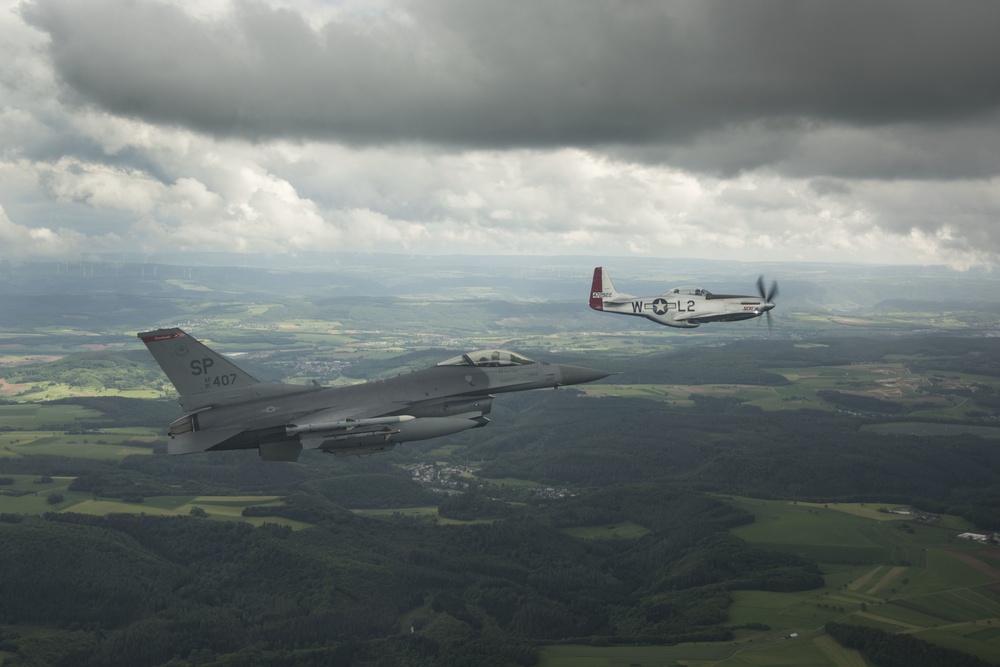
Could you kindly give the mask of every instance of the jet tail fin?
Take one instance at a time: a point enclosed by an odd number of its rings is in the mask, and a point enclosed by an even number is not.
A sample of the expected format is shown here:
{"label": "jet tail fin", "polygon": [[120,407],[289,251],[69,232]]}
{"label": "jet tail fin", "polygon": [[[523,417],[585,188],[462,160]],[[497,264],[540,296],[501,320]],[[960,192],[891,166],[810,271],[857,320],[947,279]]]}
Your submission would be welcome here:
{"label": "jet tail fin", "polygon": [[259,384],[258,380],[223,356],[215,352],[179,328],[173,328],[146,332],[138,334],[180,395],[184,406],[191,410],[196,405],[210,405],[215,394],[231,394],[233,390],[246,388]]}
{"label": "jet tail fin", "polygon": [[604,310],[604,304],[605,300],[611,301],[629,298],[628,295],[618,292],[614,286],[609,275],[604,271],[603,267],[596,267],[594,270],[591,293],[589,303],[591,308],[597,310]]}

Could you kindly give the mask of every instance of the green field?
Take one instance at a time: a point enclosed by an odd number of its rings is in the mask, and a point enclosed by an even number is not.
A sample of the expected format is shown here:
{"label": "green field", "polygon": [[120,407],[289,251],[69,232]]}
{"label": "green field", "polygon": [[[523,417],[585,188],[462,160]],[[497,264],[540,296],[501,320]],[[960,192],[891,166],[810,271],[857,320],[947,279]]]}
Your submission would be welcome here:
{"label": "green field", "polygon": [[89,498],[64,506],[60,506],[60,510],[101,516],[113,513],[145,514],[156,516],[178,516],[191,514],[192,509],[197,508],[204,511],[208,519],[243,521],[258,526],[265,523],[289,526],[296,530],[306,527],[306,523],[280,517],[243,517],[242,512],[246,507],[279,505],[283,501],[277,496],[161,496],[145,498],[142,503],[130,503],[115,499],[97,499]]}
{"label": "green field", "polygon": [[626,521],[608,525],[566,528],[561,531],[573,537],[584,539],[596,539],[617,538],[632,539],[641,537],[650,533],[650,531],[644,527],[631,522]]}
{"label": "green field", "polygon": [[148,429],[114,429],[99,433],[84,433],[72,434],[61,431],[11,431],[0,433],[0,457],[37,455],[49,455],[102,460],[119,460],[130,455],[150,455],[153,451],[153,443],[162,437]]}
{"label": "green field", "polygon": [[96,419],[101,417],[100,413],[75,405],[43,405],[32,403],[11,405],[0,405],[0,424],[10,428],[19,429],[32,429],[41,428],[51,424],[74,424],[77,420]]}
{"label": "green field", "polygon": [[[762,370],[786,377],[792,384],[777,386],[742,384],[654,384],[632,383],[590,385],[582,389],[588,396],[644,398],[679,407],[693,406],[692,396],[730,397],[768,411],[810,409],[836,411],[837,406],[821,397],[819,391],[834,391],[896,404],[915,417],[931,420],[964,420],[972,404],[962,392],[978,385],[1000,393],[1000,381],[993,377],[947,372],[947,381],[940,377],[944,372],[912,373],[903,363],[882,363],[796,368],[771,368]],[[918,422],[867,426],[873,431],[883,433],[929,435],[949,435],[967,433],[989,437],[1000,437],[1000,427]],[[936,386],[944,386],[956,393],[950,394],[945,390],[932,390]]]}
{"label": "green field", "polygon": [[922,525],[901,515],[878,511],[893,509],[891,505],[865,504],[823,505],[731,497],[729,501],[754,513],[758,521],[731,531],[751,543],[765,548],[807,554],[820,562],[826,584],[822,589],[790,593],[733,590],[727,625],[764,624],[770,629],[757,631],[738,630],[733,642],[684,644],[673,646],[606,646],[558,645],[542,647],[540,667],[630,667],[634,665],[693,665],[701,667],[757,667],[764,665],[863,667],[867,664],[858,652],[843,648],[823,631],[824,623],[831,621],[869,625],[893,632],[906,632],[925,640],[1000,663],[1000,549],[955,538],[968,527],[956,517],[943,517],[934,525]]}
{"label": "green field", "polygon": [[[73,385],[55,382],[46,382],[39,384],[30,384],[23,387],[19,385],[14,389],[8,388],[0,392],[4,398],[21,402],[43,401],[51,401],[82,396],[111,396],[115,397],[152,399],[163,397],[164,391],[153,387],[121,390],[98,385]],[[52,407],[73,407],[71,406],[51,406]],[[50,406],[38,406],[44,408],[49,408]]]}
{"label": "green field", "polygon": [[[757,522],[731,531],[754,545],[810,555],[820,563],[828,586],[821,590],[787,594],[752,591],[737,592],[730,613],[732,623],[762,622],[781,632],[817,633],[826,621],[859,623],[911,634],[919,638],[960,649],[991,661],[1000,661],[1000,632],[990,632],[992,623],[1000,624],[1000,595],[994,590],[1000,583],[1000,548],[957,539],[969,526],[952,516],[929,525],[906,517],[877,511],[892,508],[888,505],[834,504],[824,505],[736,498],[732,502],[756,514]],[[752,653],[767,655],[772,649],[756,646]],[[763,659],[755,664],[782,664]]]}
{"label": "green field", "polygon": [[[6,475],[2,476],[13,479],[14,483],[0,487],[0,491],[12,491],[18,495],[0,494],[0,513],[41,514],[51,511],[71,512],[101,516],[114,513],[143,514],[155,516],[172,516],[189,515],[194,507],[203,510],[207,519],[243,521],[255,525],[270,523],[289,526],[298,529],[305,527],[305,523],[280,517],[243,517],[242,512],[246,507],[280,505],[284,501],[278,496],[159,496],[145,497],[141,503],[128,502],[115,498],[95,498],[89,493],[69,490],[73,477],[52,477],[50,481],[43,481],[36,475]],[[62,496],[62,500],[56,503],[48,502],[51,494]]]}
{"label": "green field", "polygon": [[[55,511],[90,497],[90,494],[69,491],[68,487],[74,478],[53,476],[50,481],[44,481],[37,475],[16,475],[4,474],[3,477],[14,479],[14,483],[3,485],[0,490],[19,494],[15,495],[0,494],[0,512],[24,514],[41,514],[48,511]],[[49,494],[59,494],[65,499],[58,503],[49,503]]]}
{"label": "green field", "polygon": [[136,427],[122,428],[92,429],[90,425],[102,417],[101,413],[75,405],[48,405],[25,403],[13,405],[0,405],[0,425],[10,429],[0,432],[0,458],[34,455],[49,455],[102,460],[118,460],[131,455],[148,455],[152,453],[154,442],[162,439],[162,429]]}

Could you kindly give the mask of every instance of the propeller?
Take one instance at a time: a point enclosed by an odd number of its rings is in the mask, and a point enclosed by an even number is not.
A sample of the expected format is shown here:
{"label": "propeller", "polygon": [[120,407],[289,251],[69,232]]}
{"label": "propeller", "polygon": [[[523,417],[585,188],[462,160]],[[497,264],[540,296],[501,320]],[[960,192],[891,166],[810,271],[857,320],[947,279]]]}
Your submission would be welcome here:
{"label": "propeller", "polygon": [[[769,290],[765,290],[765,283],[763,275],[758,277],[757,284],[758,293],[765,302],[773,304],[773,300],[779,293],[778,285],[776,281],[772,281],[771,285]],[[771,307],[766,310],[768,327],[770,331],[772,326],[771,313]]]}

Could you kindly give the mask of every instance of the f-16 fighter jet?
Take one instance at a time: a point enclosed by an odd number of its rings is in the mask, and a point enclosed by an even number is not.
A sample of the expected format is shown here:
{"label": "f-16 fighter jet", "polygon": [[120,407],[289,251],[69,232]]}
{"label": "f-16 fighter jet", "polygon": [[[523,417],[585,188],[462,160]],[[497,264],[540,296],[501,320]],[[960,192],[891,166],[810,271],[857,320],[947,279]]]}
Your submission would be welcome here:
{"label": "f-16 fighter jet", "polygon": [[179,393],[183,416],[170,423],[168,454],[256,448],[264,460],[295,461],[302,450],[318,450],[339,455],[366,454],[389,450],[402,442],[432,438],[486,425],[494,394],[585,383],[606,377],[610,373],[583,367],[538,362],[506,350],[486,350],[459,355],[430,368],[391,378],[348,387],[329,387],[261,382],[177,327],[138,334]]}
{"label": "f-16 fighter jet", "polygon": [[766,291],[763,276],[759,277],[757,282],[758,296],[727,295],[715,294],[698,287],[676,287],[658,296],[638,297],[618,292],[602,266],[594,269],[589,305],[595,310],[643,317],[663,325],[681,328],[693,328],[709,322],[732,322],[754,318],[766,314],[770,326],[771,311],[775,306],[773,299],[778,295],[777,282],[772,282],[770,289]]}

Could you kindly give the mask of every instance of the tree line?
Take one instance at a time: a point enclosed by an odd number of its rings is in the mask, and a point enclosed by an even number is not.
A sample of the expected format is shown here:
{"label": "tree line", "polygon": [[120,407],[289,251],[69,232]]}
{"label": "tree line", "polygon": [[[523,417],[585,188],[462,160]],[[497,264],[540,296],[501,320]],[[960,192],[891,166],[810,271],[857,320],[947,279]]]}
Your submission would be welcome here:
{"label": "tree line", "polygon": [[[724,625],[730,589],[756,586],[780,591],[821,584],[815,566],[798,558],[758,551],[725,534],[725,525],[740,513],[709,497],[691,501],[679,493],[673,512],[661,509],[663,530],[640,540],[579,540],[560,532],[566,516],[528,516],[466,526],[439,526],[406,518],[364,520],[336,506],[311,508],[315,528],[299,531],[267,524],[262,528],[198,518],[114,514],[104,517],[59,513],[1,522],[0,624],[29,624],[91,633],[93,645],[64,656],[66,665],[152,665],[199,656],[225,664],[252,664],[258,655],[281,655],[286,664],[313,664],[335,655],[350,655],[356,664],[382,664],[388,649],[412,664],[533,664],[535,642],[601,637],[606,641],[680,642],[692,637],[722,640],[732,636]],[[637,498],[620,491],[617,512],[634,518],[649,490],[636,489]]]}

